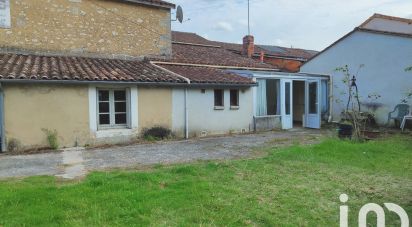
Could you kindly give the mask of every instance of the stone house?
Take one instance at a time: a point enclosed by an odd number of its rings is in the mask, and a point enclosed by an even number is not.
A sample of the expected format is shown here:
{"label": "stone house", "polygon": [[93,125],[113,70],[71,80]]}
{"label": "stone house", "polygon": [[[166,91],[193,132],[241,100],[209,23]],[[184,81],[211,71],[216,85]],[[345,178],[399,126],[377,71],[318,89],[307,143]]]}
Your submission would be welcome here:
{"label": "stone house", "polygon": [[[177,67],[157,65],[147,59],[160,59],[164,62],[172,61],[171,23],[170,14],[175,5],[159,0],[38,0],[34,1],[16,0],[5,0],[7,6],[0,9],[0,105],[1,147],[4,152],[9,141],[18,141],[24,149],[43,147],[47,146],[46,136],[42,129],[57,130],[60,147],[66,147],[113,143],[130,140],[138,137],[143,129],[155,126],[163,126],[171,129],[181,136],[223,133],[234,131],[249,131],[251,119],[251,105],[247,100],[251,87],[255,85],[253,80],[214,68]],[[238,119],[238,124],[234,120],[221,123],[226,119]],[[203,109],[202,115],[192,111]]]}

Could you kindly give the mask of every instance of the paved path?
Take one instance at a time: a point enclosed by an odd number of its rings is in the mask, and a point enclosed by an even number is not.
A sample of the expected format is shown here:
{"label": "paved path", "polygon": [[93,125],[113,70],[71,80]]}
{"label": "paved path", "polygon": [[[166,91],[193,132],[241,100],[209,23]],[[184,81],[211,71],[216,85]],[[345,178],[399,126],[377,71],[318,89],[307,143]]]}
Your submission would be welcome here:
{"label": "paved path", "polygon": [[81,150],[75,148],[66,150],[61,153],[52,153],[14,156],[6,155],[0,155],[0,178],[33,176],[38,175],[53,175],[70,179],[84,176],[88,171],[109,169],[112,168],[126,168],[139,167],[156,164],[162,164],[179,163],[202,160],[232,159],[250,156],[253,148],[262,146],[266,143],[271,142],[293,140],[298,140],[302,138],[309,138],[320,137],[323,133],[318,130],[297,129],[292,131],[272,132],[244,135],[211,138],[195,139],[184,141],[175,141],[163,142],[152,144],[141,144],[126,146],[113,147],[101,149]]}

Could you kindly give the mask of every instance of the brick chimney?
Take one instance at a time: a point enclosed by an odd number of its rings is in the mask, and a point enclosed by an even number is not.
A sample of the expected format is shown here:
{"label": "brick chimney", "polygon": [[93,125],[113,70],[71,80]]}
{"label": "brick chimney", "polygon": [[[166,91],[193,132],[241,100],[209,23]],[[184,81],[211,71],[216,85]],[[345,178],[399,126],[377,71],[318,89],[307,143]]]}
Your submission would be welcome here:
{"label": "brick chimney", "polygon": [[248,35],[243,38],[243,42],[242,55],[244,55],[250,58],[251,58],[254,53],[254,37],[250,35]]}

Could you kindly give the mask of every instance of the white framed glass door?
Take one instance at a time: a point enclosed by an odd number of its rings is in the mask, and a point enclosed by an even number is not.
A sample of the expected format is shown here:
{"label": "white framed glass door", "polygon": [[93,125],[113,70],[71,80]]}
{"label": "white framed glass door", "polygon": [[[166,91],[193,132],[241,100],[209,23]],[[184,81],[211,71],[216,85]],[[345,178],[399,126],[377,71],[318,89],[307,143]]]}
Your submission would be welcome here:
{"label": "white framed glass door", "polygon": [[306,115],[305,127],[319,129],[321,126],[321,85],[320,80],[314,80],[310,79],[312,80],[307,80],[305,83],[305,117]]}
{"label": "white framed glass door", "polygon": [[293,100],[293,81],[290,79],[281,79],[281,117],[282,129],[289,129],[293,128],[293,104],[292,106]]}

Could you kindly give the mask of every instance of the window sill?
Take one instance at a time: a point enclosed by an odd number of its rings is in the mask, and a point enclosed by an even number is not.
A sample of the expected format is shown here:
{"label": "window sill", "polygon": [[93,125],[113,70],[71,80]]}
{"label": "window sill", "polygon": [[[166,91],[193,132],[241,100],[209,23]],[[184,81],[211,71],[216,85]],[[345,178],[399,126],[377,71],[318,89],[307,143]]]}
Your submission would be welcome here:
{"label": "window sill", "polygon": [[216,106],[215,105],[214,110],[224,110],[224,106]]}
{"label": "window sill", "polygon": [[231,106],[230,109],[233,110],[239,110],[239,106]]}
{"label": "window sill", "polygon": [[127,128],[104,128],[102,129],[98,129],[100,130],[96,131],[96,138],[105,138],[123,136],[130,136],[134,134],[135,130]]}

